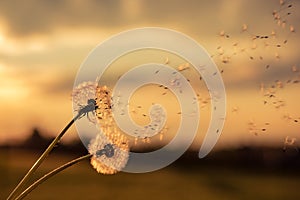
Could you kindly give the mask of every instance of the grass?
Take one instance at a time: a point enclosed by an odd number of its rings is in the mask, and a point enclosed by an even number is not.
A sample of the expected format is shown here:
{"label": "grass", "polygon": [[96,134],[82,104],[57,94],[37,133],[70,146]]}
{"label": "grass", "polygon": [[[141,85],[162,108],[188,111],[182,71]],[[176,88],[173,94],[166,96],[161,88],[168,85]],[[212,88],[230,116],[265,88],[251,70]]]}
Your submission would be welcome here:
{"label": "grass", "polygon": [[[282,172],[270,172],[255,170],[237,169],[205,166],[195,167],[178,167],[176,163],[164,169],[151,173],[139,174],[119,173],[115,175],[103,175],[99,174],[90,166],[88,162],[84,162],[76,165],[57,175],[41,185],[24,199],[134,199],[195,199],[202,199],[209,200],[220,199],[224,200],[228,199],[232,200],[239,199],[247,200],[258,199],[270,200],[283,199],[300,199],[300,178],[299,174],[286,173]],[[10,150],[5,152],[0,152],[0,199],[5,199],[13,188],[34,162],[39,155],[35,153],[14,151]],[[49,158],[41,167],[38,174],[39,175],[48,171],[63,163],[72,159],[70,156],[53,154]]]}

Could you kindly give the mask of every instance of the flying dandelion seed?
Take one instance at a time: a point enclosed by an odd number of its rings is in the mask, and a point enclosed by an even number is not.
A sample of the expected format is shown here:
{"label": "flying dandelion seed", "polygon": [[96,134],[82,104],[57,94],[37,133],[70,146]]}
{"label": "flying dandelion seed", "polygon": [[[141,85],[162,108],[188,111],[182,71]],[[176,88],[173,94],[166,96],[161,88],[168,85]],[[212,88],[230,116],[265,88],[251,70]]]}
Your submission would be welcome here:
{"label": "flying dandelion seed", "polygon": [[247,31],[248,27],[246,24],[243,24],[242,28],[242,32],[243,32]]}
{"label": "flying dandelion seed", "polygon": [[294,25],[293,27],[291,24],[290,28],[290,32],[294,33],[295,31]]}
{"label": "flying dandelion seed", "polygon": [[288,147],[295,147],[297,149],[295,146],[297,139],[293,137],[286,136],[285,140],[284,138],[283,151],[286,151]]}
{"label": "flying dandelion seed", "polygon": [[181,65],[177,67],[178,71],[182,71],[186,70],[190,68],[189,63],[188,63]]}
{"label": "flying dandelion seed", "polygon": [[224,29],[223,31],[222,29],[219,33],[219,36],[224,37],[225,35]]}
{"label": "flying dandelion seed", "polygon": [[285,3],[285,1],[283,0],[278,1],[280,2],[280,5],[284,5]]}
{"label": "flying dandelion seed", "polygon": [[293,65],[292,68],[292,72],[298,72],[298,69],[296,65]]}
{"label": "flying dandelion seed", "polygon": [[167,56],[164,62],[164,64],[169,64],[170,62],[168,57]]}
{"label": "flying dandelion seed", "polygon": [[239,111],[239,107],[238,106],[234,106],[232,109],[232,113],[238,113]]}

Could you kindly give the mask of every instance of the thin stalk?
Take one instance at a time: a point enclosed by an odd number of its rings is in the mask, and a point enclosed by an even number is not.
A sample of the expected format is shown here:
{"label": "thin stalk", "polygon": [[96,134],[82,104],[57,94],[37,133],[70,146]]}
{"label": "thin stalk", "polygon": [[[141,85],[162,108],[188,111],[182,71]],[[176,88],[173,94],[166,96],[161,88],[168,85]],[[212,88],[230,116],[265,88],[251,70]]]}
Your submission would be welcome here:
{"label": "thin stalk", "polygon": [[10,194],[7,200],[11,200],[15,196],[18,191],[19,190],[23,188],[26,183],[27,183],[31,176],[41,164],[49,154],[51,151],[60,140],[62,137],[66,132],[72,125],[76,120],[82,116],[82,114],[80,111],[67,125],[56,137],[48,147],[34,164],[31,168],[19,183],[15,188]]}
{"label": "thin stalk", "polygon": [[79,162],[89,158],[93,155],[90,154],[87,154],[87,155],[80,157],[69,162],[57,168],[46,174],[42,177],[36,181],[32,184],[17,197],[16,196],[15,200],[20,200],[27,196],[28,194],[38,186],[48,179],[62,171],[67,168]]}

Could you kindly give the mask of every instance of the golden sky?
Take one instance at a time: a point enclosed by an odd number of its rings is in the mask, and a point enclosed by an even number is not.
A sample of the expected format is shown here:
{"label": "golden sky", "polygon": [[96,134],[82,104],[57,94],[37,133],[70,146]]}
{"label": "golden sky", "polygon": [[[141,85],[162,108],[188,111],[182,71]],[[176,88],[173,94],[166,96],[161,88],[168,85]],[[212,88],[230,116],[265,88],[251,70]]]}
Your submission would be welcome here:
{"label": "golden sky", "polygon": [[[232,146],[251,143],[264,144],[282,144],[286,136],[295,137],[300,140],[300,123],[294,122],[300,117],[299,94],[299,84],[293,83],[300,79],[299,52],[297,46],[300,41],[298,30],[300,23],[300,13],[296,12],[300,6],[300,2],[295,0],[285,0],[281,6],[279,0],[217,0],[209,1],[187,0],[171,0],[153,1],[133,0],[71,1],[42,1],[32,0],[21,1],[0,1],[0,142],[24,139],[31,131],[32,127],[39,127],[45,134],[54,135],[72,118],[72,104],[70,96],[78,69],[90,51],[107,38],[122,31],[134,28],[154,26],[177,30],[193,38],[206,49],[213,58],[219,69],[223,71],[222,76],[225,84],[227,96],[227,116],[223,133],[218,144],[220,146]],[[201,110],[203,114],[203,126],[199,132],[196,145],[202,140],[210,109],[206,107]],[[276,85],[276,98],[264,97],[260,87],[263,83],[265,93],[271,85]],[[275,9],[280,16],[280,20],[274,20],[272,13]],[[249,131],[249,122],[255,123],[254,131]],[[252,39],[256,36],[269,36],[265,39]],[[282,101],[286,102],[284,106],[275,108]],[[73,128],[73,134],[77,134]],[[268,101],[265,105],[264,100]]]}

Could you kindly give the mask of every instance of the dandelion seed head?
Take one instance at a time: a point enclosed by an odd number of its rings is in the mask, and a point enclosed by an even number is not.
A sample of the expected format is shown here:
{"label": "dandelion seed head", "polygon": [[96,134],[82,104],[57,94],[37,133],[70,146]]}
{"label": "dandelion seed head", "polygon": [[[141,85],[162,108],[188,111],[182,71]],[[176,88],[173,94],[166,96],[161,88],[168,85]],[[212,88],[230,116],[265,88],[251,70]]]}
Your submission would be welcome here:
{"label": "dandelion seed head", "polygon": [[73,89],[72,94],[73,101],[75,105],[86,105],[89,99],[95,99],[95,95],[96,89],[97,86],[95,82],[83,82]]}
{"label": "dandelion seed head", "polygon": [[[72,96],[73,106],[74,111],[78,112],[79,111],[84,107],[91,103],[95,101],[95,97],[96,97],[95,93],[96,93],[97,84],[98,83],[89,81],[90,82],[83,82],[73,89],[71,96]],[[96,123],[96,118],[95,113],[91,112],[89,113],[87,113],[88,118],[90,122],[95,123]]]}
{"label": "dandelion seed head", "polygon": [[[89,143],[88,149],[89,153],[93,155],[91,159],[91,164],[98,173],[107,174],[114,174],[122,170],[126,165],[128,160],[129,154],[129,149],[128,142],[125,136],[117,133],[113,134],[112,133],[108,135],[100,133]],[[99,154],[102,150],[104,152]]]}

